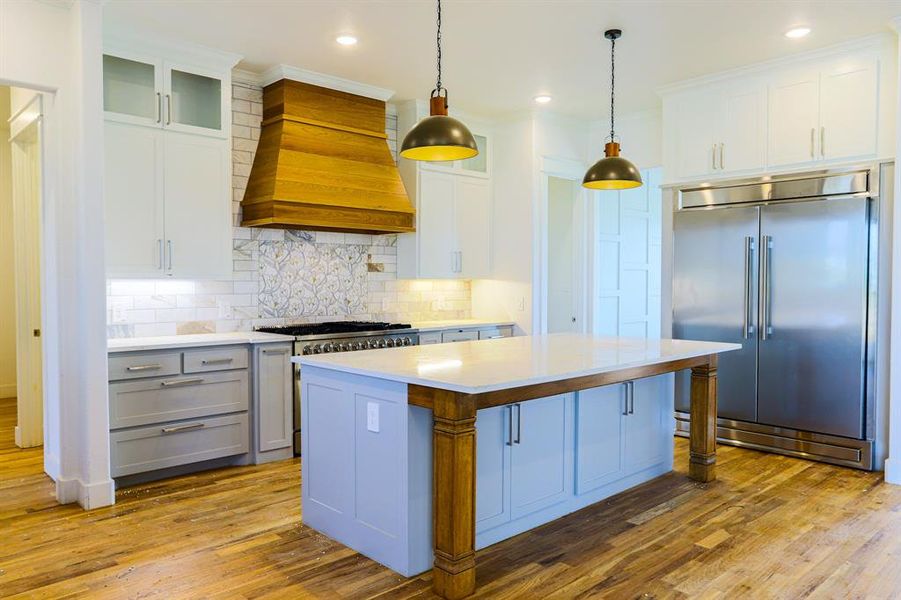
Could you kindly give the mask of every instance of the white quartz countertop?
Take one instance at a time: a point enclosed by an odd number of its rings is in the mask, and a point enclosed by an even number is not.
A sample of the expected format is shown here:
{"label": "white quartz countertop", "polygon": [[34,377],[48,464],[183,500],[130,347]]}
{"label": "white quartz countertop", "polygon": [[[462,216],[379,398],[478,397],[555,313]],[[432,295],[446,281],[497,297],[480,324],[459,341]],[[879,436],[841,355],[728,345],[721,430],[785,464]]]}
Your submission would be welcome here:
{"label": "white quartz countertop", "polygon": [[665,339],[661,340],[596,336],[581,334],[553,334],[538,336],[525,336],[477,341],[370,350],[326,355],[296,356],[291,360],[296,363],[383,379],[440,388],[465,393],[479,393],[608,372],[740,349],[740,344]]}
{"label": "white quartz countertop", "polygon": [[165,336],[124,338],[108,339],[108,352],[115,352],[167,349],[190,347],[281,342],[293,341],[295,337],[283,335],[252,331],[238,332]]}
{"label": "white quartz countertop", "polygon": [[478,328],[500,326],[514,326],[514,321],[470,319],[465,319],[461,320],[440,320],[413,322],[411,324],[414,329],[417,329],[421,332],[437,331],[451,329]]}

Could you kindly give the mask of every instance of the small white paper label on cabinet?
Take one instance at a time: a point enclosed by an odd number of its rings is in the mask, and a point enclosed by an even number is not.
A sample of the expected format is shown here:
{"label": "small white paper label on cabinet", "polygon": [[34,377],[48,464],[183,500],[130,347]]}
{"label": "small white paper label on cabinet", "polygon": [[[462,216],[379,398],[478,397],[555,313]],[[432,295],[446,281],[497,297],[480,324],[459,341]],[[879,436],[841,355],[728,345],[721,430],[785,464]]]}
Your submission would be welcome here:
{"label": "small white paper label on cabinet", "polygon": [[375,402],[367,402],[367,429],[372,432],[379,433],[379,405]]}

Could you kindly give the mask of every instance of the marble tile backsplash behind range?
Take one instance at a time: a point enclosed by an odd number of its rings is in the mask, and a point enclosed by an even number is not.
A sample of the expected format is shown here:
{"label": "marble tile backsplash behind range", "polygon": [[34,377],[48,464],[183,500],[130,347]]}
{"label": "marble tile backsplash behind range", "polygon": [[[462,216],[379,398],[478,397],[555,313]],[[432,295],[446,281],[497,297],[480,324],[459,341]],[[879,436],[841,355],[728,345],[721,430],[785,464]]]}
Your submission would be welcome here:
{"label": "marble tile backsplash behind range", "polygon": [[[212,281],[119,279],[107,281],[107,320],[109,337],[125,337],[235,331],[293,322],[353,319],[399,321],[471,318],[471,282],[455,280],[397,280],[396,275],[396,236],[246,228],[240,227],[240,206],[257,143],[262,110],[261,88],[237,83],[233,87],[233,273],[230,280]],[[389,147],[396,154],[396,117],[390,114],[386,120]]]}

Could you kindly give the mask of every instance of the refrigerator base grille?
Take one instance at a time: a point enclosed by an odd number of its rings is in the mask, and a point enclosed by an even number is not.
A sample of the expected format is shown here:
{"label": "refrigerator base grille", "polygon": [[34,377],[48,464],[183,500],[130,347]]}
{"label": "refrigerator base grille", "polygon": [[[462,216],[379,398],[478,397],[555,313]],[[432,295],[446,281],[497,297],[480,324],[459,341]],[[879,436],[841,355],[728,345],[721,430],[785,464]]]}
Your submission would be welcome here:
{"label": "refrigerator base grille", "polygon": [[[869,440],[859,440],[752,423],[719,418],[717,422],[717,443],[753,449],[827,463],[856,468],[869,471],[873,470],[873,442]],[[674,416],[676,421],[675,435],[688,438],[689,432],[690,417],[688,413],[676,411]]]}

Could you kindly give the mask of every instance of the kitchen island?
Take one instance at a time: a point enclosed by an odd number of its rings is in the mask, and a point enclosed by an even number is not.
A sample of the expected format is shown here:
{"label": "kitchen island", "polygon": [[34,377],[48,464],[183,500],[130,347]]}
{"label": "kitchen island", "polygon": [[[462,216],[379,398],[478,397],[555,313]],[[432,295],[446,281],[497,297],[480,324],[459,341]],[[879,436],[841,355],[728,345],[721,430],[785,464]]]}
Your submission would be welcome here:
{"label": "kitchen island", "polygon": [[673,371],[692,370],[692,410],[689,476],[703,483],[715,479],[716,367],[718,353],[739,349],[740,345],[679,340],[651,340],[570,334],[555,334],[294,358],[302,370],[302,482],[303,519],[306,524],[405,575],[415,575],[433,566],[433,590],[444,598],[462,598],[475,591],[475,551],[661,475],[672,469]]}

